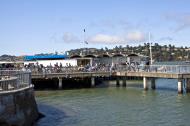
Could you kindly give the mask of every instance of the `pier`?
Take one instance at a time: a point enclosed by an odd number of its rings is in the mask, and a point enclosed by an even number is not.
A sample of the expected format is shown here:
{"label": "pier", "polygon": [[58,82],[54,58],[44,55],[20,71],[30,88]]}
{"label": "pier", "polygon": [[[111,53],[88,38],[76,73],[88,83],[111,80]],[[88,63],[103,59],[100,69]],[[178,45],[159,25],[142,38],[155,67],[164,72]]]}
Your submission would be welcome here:
{"label": "pier", "polygon": [[57,71],[53,70],[47,69],[46,68],[44,72],[32,72],[32,79],[40,79],[45,78],[43,79],[53,78],[57,78],[59,87],[62,87],[63,83],[62,79],[65,78],[90,78],[91,80],[90,82],[92,87],[95,86],[96,82],[95,83],[96,79],[94,78],[105,77],[115,77],[116,79],[116,86],[120,86],[120,80],[122,80],[122,86],[127,86],[127,77],[135,77],[142,78],[143,80],[143,84],[144,90],[148,90],[149,88],[148,82],[150,81],[151,83],[151,87],[154,91],[156,88],[155,79],[159,78],[176,79],[178,80],[177,86],[178,88],[178,93],[184,93],[183,88],[185,85],[186,93],[190,93],[190,66],[174,65],[151,65],[149,66],[138,66],[138,68],[131,68],[131,66],[119,66],[112,70],[111,68],[107,68],[99,70],[86,71],[82,71],[79,69],[75,67],[76,68],[65,68],[62,70]]}
{"label": "pier", "polygon": [[186,87],[186,92],[189,93],[190,91],[190,73],[180,73],[182,74],[174,73],[165,73],[149,72],[132,72],[120,71],[122,72],[118,72],[114,73],[115,76],[119,76],[123,77],[127,76],[128,77],[142,77],[143,79],[143,86],[145,90],[148,90],[149,87],[148,82],[149,80],[151,83],[151,88],[154,89],[156,88],[155,81],[155,79],[160,78],[173,79],[177,79],[178,81],[178,93],[183,93],[183,90],[184,82],[186,82],[186,86],[185,89]]}

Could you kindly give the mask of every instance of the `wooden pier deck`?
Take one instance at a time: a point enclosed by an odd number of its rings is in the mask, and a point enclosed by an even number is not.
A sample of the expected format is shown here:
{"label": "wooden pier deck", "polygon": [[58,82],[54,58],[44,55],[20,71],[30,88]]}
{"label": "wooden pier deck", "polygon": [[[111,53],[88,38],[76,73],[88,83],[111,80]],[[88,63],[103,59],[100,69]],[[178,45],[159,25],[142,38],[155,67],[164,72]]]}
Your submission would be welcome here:
{"label": "wooden pier deck", "polygon": [[68,72],[63,72],[61,73],[44,73],[46,74],[40,73],[36,74],[32,74],[32,79],[45,78],[72,78],[77,77],[81,78],[88,77],[107,77],[111,76],[110,73],[111,72],[72,72],[66,73]]}
{"label": "wooden pier deck", "polygon": [[158,78],[162,78],[177,79],[186,79],[190,78],[190,73],[171,73],[155,72],[133,72],[123,71],[119,71],[121,72],[116,72],[111,75],[117,76],[121,76],[136,77],[143,77]]}
{"label": "wooden pier deck", "polygon": [[[190,73],[176,73],[158,72],[149,72],[141,71],[137,72],[127,71],[123,70],[125,71],[109,71],[105,72],[101,71],[93,72],[72,72],[66,73],[68,72],[56,73],[45,73],[32,74],[32,79],[49,78],[58,78],[59,80],[59,85],[62,86],[62,78],[84,78],[86,77],[91,78],[91,82],[93,86],[95,83],[95,77],[108,77],[115,76],[113,77],[123,78],[123,85],[127,86],[126,85],[126,77],[142,77],[143,79],[143,85],[145,90],[147,90],[149,86],[148,83],[149,79],[151,81],[151,85],[152,89],[155,89],[155,79],[160,78],[166,78],[173,79],[177,79],[178,81],[177,86],[178,84],[178,93],[183,93],[183,89],[184,85],[183,82],[186,82],[186,92],[190,92]],[[116,85],[120,85],[118,79],[116,81]]]}

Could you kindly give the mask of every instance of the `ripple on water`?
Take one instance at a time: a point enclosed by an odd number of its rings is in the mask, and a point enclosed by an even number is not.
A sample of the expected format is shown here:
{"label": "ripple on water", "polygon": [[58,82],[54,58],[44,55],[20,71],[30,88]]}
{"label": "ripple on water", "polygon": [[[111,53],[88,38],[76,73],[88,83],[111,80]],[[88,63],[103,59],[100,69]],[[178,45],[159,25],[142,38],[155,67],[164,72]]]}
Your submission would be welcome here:
{"label": "ripple on water", "polygon": [[[124,126],[128,125],[141,126],[150,126],[154,125],[163,126],[189,126],[190,122],[189,118],[190,116],[190,95],[178,95],[176,91],[168,90],[170,91],[160,89],[153,91],[151,90],[147,91],[143,91],[142,88],[136,88],[132,87],[128,88],[123,88],[110,87],[106,88],[99,88],[89,89],[73,90],[37,92],[37,102],[39,106],[39,110],[47,116],[41,119],[37,124],[37,126],[54,126],[52,125],[61,126],[63,125],[68,126]],[[162,87],[166,82],[164,82],[158,86]],[[170,79],[168,83],[173,83]]]}

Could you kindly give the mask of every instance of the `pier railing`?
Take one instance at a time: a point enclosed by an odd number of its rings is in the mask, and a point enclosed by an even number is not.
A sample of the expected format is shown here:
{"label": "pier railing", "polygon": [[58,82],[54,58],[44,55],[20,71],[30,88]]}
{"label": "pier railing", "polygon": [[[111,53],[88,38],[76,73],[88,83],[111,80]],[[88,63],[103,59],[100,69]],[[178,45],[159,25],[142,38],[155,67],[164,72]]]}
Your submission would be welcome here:
{"label": "pier railing", "polygon": [[190,73],[190,65],[140,65],[136,66],[120,66],[115,70],[119,71],[123,71],[136,72],[151,72],[166,73],[173,73],[175,74]]}
{"label": "pier railing", "polygon": [[31,74],[44,74],[59,73],[68,73],[83,72],[108,72],[110,71],[110,67],[91,67],[87,68],[83,67],[63,67],[59,68],[51,67],[53,68],[44,67],[43,68],[37,69],[31,69],[29,70],[33,73]]}
{"label": "pier railing", "polygon": [[190,73],[190,65],[154,65],[156,66],[152,65],[154,66],[150,66],[150,71],[153,72],[157,72],[172,73],[177,73],[179,74],[184,73]]}
{"label": "pier railing", "polygon": [[24,71],[14,70],[0,70],[0,92],[3,91],[15,90],[26,87],[30,86],[31,82],[31,72]]}
{"label": "pier railing", "polygon": [[84,67],[63,67],[59,68],[51,67],[52,68],[45,67],[38,69],[31,69],[29,70],[33,73],[31,74],[43,74],[60,73],[67,73],[84,72],[115,72],[119,71],[134,72],[150,72],[167,73],[174,73],[179,74],[186,73],[190,73],[190,65],[133,65],[116,65],[114,66],[94,66],[86,68]]}

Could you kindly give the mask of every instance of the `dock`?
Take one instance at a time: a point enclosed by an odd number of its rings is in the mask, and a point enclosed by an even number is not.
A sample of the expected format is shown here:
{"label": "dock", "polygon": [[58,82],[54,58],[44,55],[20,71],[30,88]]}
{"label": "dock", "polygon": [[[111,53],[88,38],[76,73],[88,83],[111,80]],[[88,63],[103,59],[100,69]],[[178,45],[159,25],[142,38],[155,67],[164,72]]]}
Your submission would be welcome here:
{"label": "dock", "polygon": [[32,79],[36,79],[47,78],[45,79],[52,78],[57,78],[59,79],[58,83],[60,88],[62,85],[62,79],[65,78],[91,78],[91,85],[95,86],[95,78],[104,77],[116,77],[116,85],[120,87],[120,80],[123,80],[123,86],[126,86],[127,82],[127,77],[138,77],[143,79],[143,84],[144,90],[148,90],[149,87],[148,82],[149,80],[151,83],[151,88],[155,90],[156,89],[155,80],[155,79],[160,78],[173,79],[177,79],[178,81],[177,85],[178,89],[178,93],[182,93],[184,92],[183,88],[184,86],[186,90],[186,94],[190,92],[190,66],[186,66],[172,65],[174,66],[168,65],[151,65],[153,66],[143,67],[135,68],[130,68],[126,66],[120,66],[113,70],[109,68],[103,69],[105,70],[87,71],[82,71],[76,70],[76,68],[72,70],[72,68],[68,69],[64,69],[64,71],[60,71],[59,69],[59,72],[54,71],[48,72],[36,72],[32,74]]}

